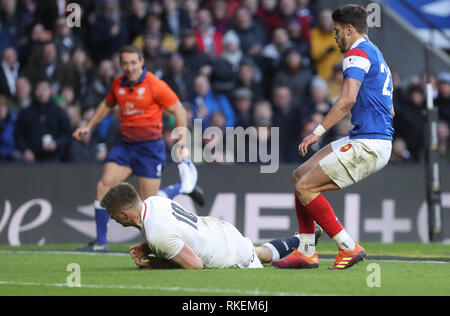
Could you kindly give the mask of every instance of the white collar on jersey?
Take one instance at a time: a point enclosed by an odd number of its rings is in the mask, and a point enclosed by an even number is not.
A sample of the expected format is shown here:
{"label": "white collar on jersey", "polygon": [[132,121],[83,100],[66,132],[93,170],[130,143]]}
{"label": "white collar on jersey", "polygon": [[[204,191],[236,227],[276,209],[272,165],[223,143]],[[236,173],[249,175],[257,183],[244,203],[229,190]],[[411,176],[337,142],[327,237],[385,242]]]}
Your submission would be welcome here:
{"label": "white collar on jersey", "polygon": [[356,41],[355,42],[352,46],[351,49],[352,49],[356,48],[360,43],[361,45],[361,43],[366,41],[366,37],[363,37],[361,38]]}

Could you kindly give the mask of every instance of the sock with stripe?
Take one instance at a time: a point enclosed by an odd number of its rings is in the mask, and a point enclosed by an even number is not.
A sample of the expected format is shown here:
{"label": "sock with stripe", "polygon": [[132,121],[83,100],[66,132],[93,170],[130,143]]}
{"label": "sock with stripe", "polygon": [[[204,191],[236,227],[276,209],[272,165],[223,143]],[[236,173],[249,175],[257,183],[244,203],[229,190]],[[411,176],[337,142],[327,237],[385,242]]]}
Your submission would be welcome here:
{"label": "sock with stripe", "polygon": [[314,219],[308,212],[305,207],[301,202],[299,198],[295,194],[295,205],[297,218],[299,226],[300,234],[300,244],[298,250],[303,254],[308,257],[312,257],[316,251],[315,248],[315,223]]}
{"label": "sock with stripe", "polygon": [[298,248],[300,243],[300,241],[298,235],[287,238],[274,240],[270,242],[263,245],[264,246],[265,246],[271,250],[273,255],[272,257],[272,261],[280,260],[288,255],[293,251],[292,248]]}

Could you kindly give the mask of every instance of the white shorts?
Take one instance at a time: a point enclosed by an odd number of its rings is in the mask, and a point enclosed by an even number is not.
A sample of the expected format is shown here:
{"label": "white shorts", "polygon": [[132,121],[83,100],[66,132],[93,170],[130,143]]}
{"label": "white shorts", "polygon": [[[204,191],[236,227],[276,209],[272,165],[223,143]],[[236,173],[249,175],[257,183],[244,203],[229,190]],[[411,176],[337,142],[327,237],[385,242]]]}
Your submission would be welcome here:
{"label": "white shorts", "polygon": [[388,140],[374,139],[352,139],[346,137],[331,143],[333,152],[320,161],[319,163],[323,171],[342,189],[359,182],[382,169],[388,164],[392,150],[392,142]]}
{"label": "white shorts", "polygon": [[251,240],[245,237],[232,225],[227,223],[228,225],[224,225],[224,230],[226,234],[229,251],[229,256],[228,261],[224,267],[225,268],[237,267],[242,268],[264,268],[260,261],[256,253],[255,249]]}

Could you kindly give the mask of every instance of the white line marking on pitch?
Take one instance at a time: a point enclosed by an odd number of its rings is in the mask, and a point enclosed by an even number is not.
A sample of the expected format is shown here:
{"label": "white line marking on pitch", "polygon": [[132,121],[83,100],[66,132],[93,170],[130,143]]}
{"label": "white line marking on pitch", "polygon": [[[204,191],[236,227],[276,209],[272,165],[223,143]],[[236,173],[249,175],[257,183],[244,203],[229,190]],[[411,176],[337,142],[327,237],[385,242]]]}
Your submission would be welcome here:
{"label": "white line marking on pitch", "polygon": [[[323,294],[297,293],[283,292],[271,292],[255,290],[222,289],[198,288],[169,287],[147,286],[142,286],[138,285],[134,286],[114,285],[104,285],[82,284],[82,286],[76,289],[88,288],[89,289],[104,289],[133,290],[156,291],[181,292],[187,292],[211,294],[223,294],[236,295],[259,296],[331,296],[335,296],[337,295]],[[30,287],[34,286],[41,287],[46,287],[69,288],[66,284],[59,283],[49,284],[44,284],[28,282],[16,282],[0,281],[0,286],[23,286]]]}

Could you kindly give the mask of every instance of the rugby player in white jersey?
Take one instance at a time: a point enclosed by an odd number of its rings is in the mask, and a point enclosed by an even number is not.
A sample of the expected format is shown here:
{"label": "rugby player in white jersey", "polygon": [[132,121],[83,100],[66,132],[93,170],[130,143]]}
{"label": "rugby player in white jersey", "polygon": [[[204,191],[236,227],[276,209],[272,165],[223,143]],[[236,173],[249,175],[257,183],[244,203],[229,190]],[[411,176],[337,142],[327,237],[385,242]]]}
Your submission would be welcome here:
{"label": "rugby player in white jersey", "polygon": [[[181,205],[172,200],[163,197],[155,196],[142,201],[134,187],[127,183],[121,183],[108,191],[101,201],[101,206],[106,209],[112,219],[126,227],[134,227],[140,230],[146,242],[141,244],[130,247],[130,254],[138,267],[146,269],[171,268],[199,269],[208,268],[263,268],[262,263],[268,263],[282,258],[299,246],[299,236],[294,236],[284,239],[275,240],[260,247],[254,247],[250,239],[246,238],[231,224],[214,217],[201,217],[186,211]],[[319,232],[317,239],[321,236]],[[318,232],[322,231],[318,227]]]}

